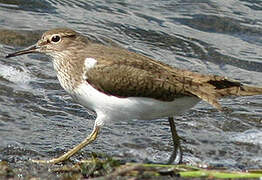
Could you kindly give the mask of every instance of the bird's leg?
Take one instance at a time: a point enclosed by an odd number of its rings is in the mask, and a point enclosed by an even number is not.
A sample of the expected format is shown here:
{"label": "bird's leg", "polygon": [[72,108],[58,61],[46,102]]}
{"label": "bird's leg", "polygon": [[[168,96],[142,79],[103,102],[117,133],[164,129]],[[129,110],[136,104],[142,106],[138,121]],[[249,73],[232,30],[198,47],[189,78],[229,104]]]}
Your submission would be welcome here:
{"label": "bird's leg", "polygon": [[168,120],[169,122],[172,135],[173,143],[174,148],[171,156],[169,159],[168,164],[170,164],[174,162],[174,159],[176,164],[180,164],[182,162],[182,158],[183,154],[180,142],[180,138],[177,133],[175,124],[174,119],[173,117],[168,117]]}
{"label": "bird's leg", "polygon": [[87,145],[94,141],[96,139],[99,132],[100,128],[99,126],[95,126],[91,134],[79,144],[72,149],[67,152],[61,156],[60,157],[49,160],[32,160],[33,162],[38,163],[49,163],[53,164],[57,163],[62,162],[68,159],[76,153]]}

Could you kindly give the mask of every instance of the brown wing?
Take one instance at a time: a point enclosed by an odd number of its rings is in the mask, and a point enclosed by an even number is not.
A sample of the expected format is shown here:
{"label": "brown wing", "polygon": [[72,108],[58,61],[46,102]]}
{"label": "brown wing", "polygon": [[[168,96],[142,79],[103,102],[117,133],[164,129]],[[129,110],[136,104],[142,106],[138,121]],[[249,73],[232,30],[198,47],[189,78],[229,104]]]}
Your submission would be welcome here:
{"label": "brown wing", "polygon": [[124,49],[110,47],[110,48],[100,45],[92,45],[88,50],[89,57],[96,59],[98,61],[96,66],[86,71],[87,82],[102,92],[110,95],[122,97],[147,97],[165,101],[173,101],[176,97],[187,96],[196,96],[208,102],[216,108],[221,109],[218,99],[224,96],[235,95],[248,95],[261,94],[262,92],[261,88],[257,88],[245,86],[238,82],[230,80],[224,77],[212,75],[205,75],[185,70],[178,69],[157,61],[151,59],[142,55],[130,52]]}
{"label": "brown wing", "polygon": [[98,65],[94,68],[91,69],[86,72],[87,82],[102,92],[110,95],[122,97],[147,97],[165,101],[172,101],[176,97],[187,95],[192,95],[183,88],[183,83],[179,83],[177,86],[169,82],[168,77],[163,74],[155,73],[150,71],[137,68],[136,67],[124,64],[113,64],[109,66],[102,65]]}

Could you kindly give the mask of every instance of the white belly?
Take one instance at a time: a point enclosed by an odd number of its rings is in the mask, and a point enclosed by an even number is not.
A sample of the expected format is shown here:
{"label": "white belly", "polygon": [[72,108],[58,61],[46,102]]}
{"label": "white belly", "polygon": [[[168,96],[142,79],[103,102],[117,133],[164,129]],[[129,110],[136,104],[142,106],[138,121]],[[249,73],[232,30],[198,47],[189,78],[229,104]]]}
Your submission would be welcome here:
{"label": "white belly", "polygon": [[105,94],[97,90],[87,83],[83,83],[75,91],[74,97],[76,98],[78,102],[89,109],[96,111],[97,115],[97,121],[102,121],[97,123],[102,123],[109,121],[137,119],[155,119],[163,117],[168,117],[180,114],[194,106],[194,105],[200,101],[200,99],[196,97],[184,97],[178,98],[171,102],[166,102],[153,99],[149,98],[135,97],[121,98]]}

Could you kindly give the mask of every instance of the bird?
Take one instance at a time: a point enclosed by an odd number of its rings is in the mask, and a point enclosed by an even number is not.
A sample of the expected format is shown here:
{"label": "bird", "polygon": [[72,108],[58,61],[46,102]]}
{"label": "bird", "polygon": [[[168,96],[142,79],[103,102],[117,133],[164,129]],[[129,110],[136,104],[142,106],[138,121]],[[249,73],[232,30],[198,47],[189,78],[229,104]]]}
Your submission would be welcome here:
{"label": "bird", "polygon": [[59,157],[48,160],[33,160],[33,162],[40,163],[59,163],[67,160],[80,150],[95,140],[103,127],[106,123],[123,120],[128,121],[135,119],[151,120],[161,118],[167,118],[169,123],[172,136],[173,146],[172,154],[167,163],[181,163],[183,158],[183,151],[181,147],[181,139],[177,132],[175,124],[174,117],[183,113],[197,104],[199,101],[204,100],[220,111],[224,110],[218,100],[225,97],[232,96],[249,96],[262,94],[262,88],[253,86],[246,85],[240,82],[223,76],[202,74],[184,69],[180,69],[135,52],[130,51],[120,46],[113,43],[105,44],[97,41],[74,30],[67,28],[56,28],[44,32],[41,38],[34,45],[19,51],[5,55],[8,58],[33,53],[40,53],[49,56],[51,60],[58,79],[62,87],[74,100],[90,110],[96,112],[96,117],[92,132],[82,142]]}

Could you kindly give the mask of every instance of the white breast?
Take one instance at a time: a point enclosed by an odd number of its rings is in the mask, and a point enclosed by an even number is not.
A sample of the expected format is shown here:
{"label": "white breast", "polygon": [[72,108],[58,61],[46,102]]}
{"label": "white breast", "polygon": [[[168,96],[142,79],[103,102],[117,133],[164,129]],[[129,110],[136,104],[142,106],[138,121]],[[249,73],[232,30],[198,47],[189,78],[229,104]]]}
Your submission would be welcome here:
{"label": "white breast", "polygon": [[75,98],[84,106],[92,110],[96,111],[97,115],[96,123],[101,124],[107,121],[113,120],[114,121],[119,120],[142,119],[157,119],[157,118],[173,116],[184,112],[194,106],[200,99],[196,97],[186,97],[188,96],[178,98],[171,102],[166,102],[153,99],[149,98],[135,97],[121,98],[105,94],[97,90],[86,82],[82,84],[75,89]]}

